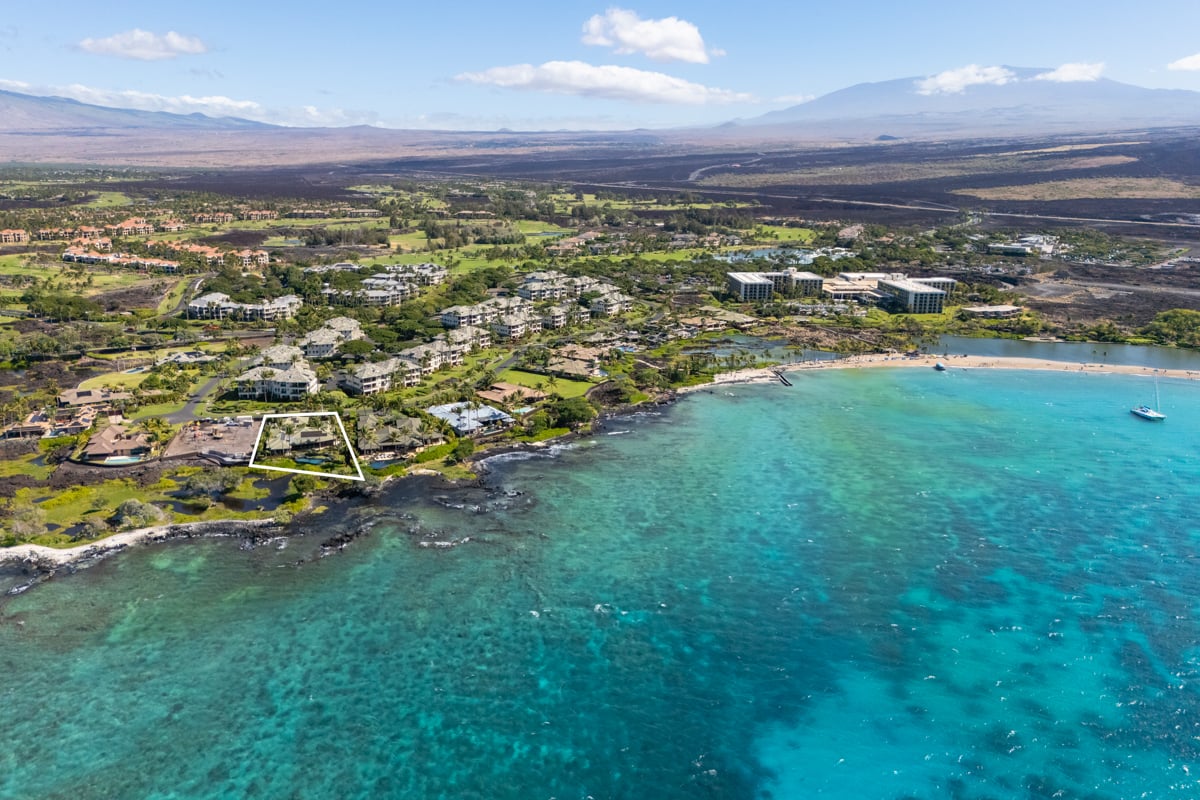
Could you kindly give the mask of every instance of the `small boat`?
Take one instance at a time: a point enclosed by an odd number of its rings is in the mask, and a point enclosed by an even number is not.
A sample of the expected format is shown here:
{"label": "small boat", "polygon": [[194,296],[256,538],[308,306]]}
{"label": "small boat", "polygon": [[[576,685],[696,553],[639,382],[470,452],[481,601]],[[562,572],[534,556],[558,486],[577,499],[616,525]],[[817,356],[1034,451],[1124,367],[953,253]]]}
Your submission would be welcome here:
{"label": "small boat", "polygon": [[1131,413],[1141,418],[1152,421],[1161,421],[1167,419],[1165,415],[1145,405],[1141,405],[1130,409]]}
{"label": "small boat", "polygon": [[1156,407],[1152,408],[1144,404],[1130,409],[1131,413],[1143,419],[1151,421],[1162,421],[1166,419],[1166,415],[1157,410],[1157,407],[1162,407],[1159,398],[1157,375],[1155,377],[1155,395]]}
{"label": "small boat", "polygon": [[941,361],[935,362],[934,369],[937,371],[946,371],[947,367]]}

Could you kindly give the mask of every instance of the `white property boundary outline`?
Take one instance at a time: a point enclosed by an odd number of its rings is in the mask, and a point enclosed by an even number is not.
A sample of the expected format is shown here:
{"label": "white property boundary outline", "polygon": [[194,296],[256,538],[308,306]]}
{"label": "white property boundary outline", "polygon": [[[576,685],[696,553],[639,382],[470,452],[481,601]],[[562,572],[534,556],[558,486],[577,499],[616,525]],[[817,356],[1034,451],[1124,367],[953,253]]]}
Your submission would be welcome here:
{"label": "white property boundary outline", "polygon": [[[339,413],[335,411],[324,411],[322,412],[308,412],[264,414],[257,435],[249,464],[249,468],[332,478],[361,481],[365,481],[358,458],[351,445]],[[286,468],[257,464],[253,463],[268,419],[321,417],[329,416],[334,417],[356,470],[357,476],[290,468]]]}

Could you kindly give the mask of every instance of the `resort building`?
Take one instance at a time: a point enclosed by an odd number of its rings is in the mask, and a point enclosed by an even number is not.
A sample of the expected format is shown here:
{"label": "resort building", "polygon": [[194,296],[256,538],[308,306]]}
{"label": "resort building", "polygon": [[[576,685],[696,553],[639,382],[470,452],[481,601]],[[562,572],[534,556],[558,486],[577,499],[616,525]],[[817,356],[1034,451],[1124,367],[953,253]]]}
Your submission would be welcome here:
{"label": "resort building", "polygon": [[309,359],[328,358],[334,356],[343,341],[343,337],[336,332],[327,328],[320,328],[308,334],[299,341],[299,345],[303,350],[304,356]]}
{"label": "resort building", "polygon": [[147,236],[155,233],[155,227],[153,223],[148,222],[145,218],[138,217],[136,218],[131,218],[116,224],[106,226],[106,230],[112,235],[125,237],[132,236]]}
{"label": "resort building", "polygon": [[202,224],[211,223],[228,223],[234,221],[234,214],[226,212],[202,212],[194,215],[194,222]]}
{"label": "resort building", "polygon": [[421,369],[418,363],[403,358],[393,358],[383,361],[359,365],[349,372],[343,383],[346,388],[359,395],[369,395],[387,391],[393,388],[417,386],[421,379]]}
{"label": "resort building", "polygon": [[249,320],[266,320],[291,319],[302,306],[304,302],[296,295],[287,295],[271,300],[266,300],[255,303],[239,303],[232,301],[228,295],[216,291],[199,297],[190,302],[187,307],[188,317],[196,319],[212,319],[239,318]]}
{"label": "resort building", "polygon": [[440,285],[448,278],[448,270],[444,267],[434,263],[427,263],[400,265],[383,265],[385,272],[402,279],[410,280],[420,286],[429,286]]}
{"label": "resort building", "polygon": [[283,344],[268,347],[262,350],[257,359],[253,362],[253,366],[262,366],[280,370],[285,369],[298,362],[303,362],[304,354],[300,347]]}
{"label": "resort building", "polygon": [[491,346],[492,342],[491,332],[486,328],[468,325],[451,329],[436,337],[435,340],[441,340],[456,348],[468,353],[478,349],[485,349]]}
{"label": "resort building", "polygon": [[915,280],[901,279],[890,279],[878,281],[878,289],[887,295],[908,313],[915,314],[933,314],[942,313],[947,292],[943,290]]}
{"label": "resort building", "polygon": [[526,335],[540,333],[542,329],[542,321],[540,317],[527,311],[521,311],[505,315],[496,320],[492,327],[498,338],[502,340],[514,340],[522,338]]}
{"label": "resort building", "polygon": [[589,307],[592,317],[612,317],[628,311],[632,306],[632,298],[612,288],[592,300]]}
{"label": "resort building", "polygon": [[731,272],[726,274],[729,293],[744,301],[770,300],[775,290],[775,283],[761,273],[749,272]]}
{"label": "resort building", "polygon": [[774,292],[791,296],[799,295],[808,296],[820,294],[823,287],[824,278],[811,272],[798,271],[794,267],[785,270],[766,272],[731,272],[727,274],[729,292],[744,301],[755,300],[768,300]]}
{"label": "resort building", "polygon": [[259,399],[289,401],[301,400],[319,390],[319,383],[315,374],[307,364],[301,361],[281,370],[266,366],[254,367],[237,378],[239,399]]}
{"label": "resort building", "polygon": [[457,366],[463,363],[463,350],[444,341],[436,340],[428,344],[421,345],[403,350],[398,354],[401,358],[419,365],[422,377],[429,375],[446,366]]}
{"label": "resort building", "polygon": [[15,229],[5,229],[0,231],[0,244],[17,244],[29,242],[29,235],[25,230]]}
{"label": "resort building", "polygon": [[242,249],[231,254],[242,267],[261,266],[267,266],[269,263],[269,254],[266,250]]}
{"label": "resort building", "polygon": [[358,321],[344,316],[339,316],[325,322],[322,327],[310,333],[299,341],[299,346],[303,349],[305,358],[325,358],[333,356],[344,342],[365,338]]}

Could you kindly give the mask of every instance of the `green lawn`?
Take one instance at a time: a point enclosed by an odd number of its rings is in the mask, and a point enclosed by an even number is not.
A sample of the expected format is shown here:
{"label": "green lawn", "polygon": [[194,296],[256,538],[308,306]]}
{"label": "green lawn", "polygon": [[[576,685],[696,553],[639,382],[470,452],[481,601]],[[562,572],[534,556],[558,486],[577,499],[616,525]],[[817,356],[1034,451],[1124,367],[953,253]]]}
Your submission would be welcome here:
{"label": "green lawn", "polygon": [[84,207],[93,208],[110,208],[128,205],[132,203],[131,197],[122,192],[113,192],[99,192],[95,198],[87,203]]}
{"label": "green lawn", "polygon": [[[574,229],[566,228],[542,221],[538,220],[517,220],[512,223],[516,229],[525,234],[548,233],[553,233],[567,235],[572,235],[576,232]],[[536,237],[540,239],[552,240],[552,237]]]}
{"label": "green lawn", "polygon": [[400,248],[406,251],[425,251],[428,240],[424,232],[419,231],[409,232],[410,233],[397,234],[389,236],[389,241],[392,246],[396,248]]}
{"label": "green lawn", "polygon": [[817,233],[813,229],[768,225],[761,225],[756,228],[775,235],[769,239],[761,239],[762,244],[776,242],[782,243],[789,242],[797,242],[805,244],[811,243],[816,237]]}
{"label": "green lawn", "polygon": [[166,293],[156,309],[156,313],[161,315],[170,313],[175,307],[178,302],[182,299],[187,289],[191,284],[192,278],[183,278],[178,280],[169,292]]}
{"label": "green lawn", "polygon": [[180,411],[186,405],[186,401],[182,401],[175,403],[164,403],[142,406],[133,414],[132,419],[137,420],[163,416]]}
{"label": "green lawn", "polygon": [[113,372],[95,376],[84,381],[78,386],[82,389],[93,389],[107,386],[123,390],[129,390],[141,384],[151,373],[147,371],[133,374],[122,372]]}
{"label": "green lawn", "polygon": [[513,369],[502,371],[497,377],[497,381],[505,382],[536,389],[540,386],[543,391],[550,393],[556,393],[565,398],[570,398],[582,396],[596,384],[588,382],[559,378],[554,380],[549,376]]}

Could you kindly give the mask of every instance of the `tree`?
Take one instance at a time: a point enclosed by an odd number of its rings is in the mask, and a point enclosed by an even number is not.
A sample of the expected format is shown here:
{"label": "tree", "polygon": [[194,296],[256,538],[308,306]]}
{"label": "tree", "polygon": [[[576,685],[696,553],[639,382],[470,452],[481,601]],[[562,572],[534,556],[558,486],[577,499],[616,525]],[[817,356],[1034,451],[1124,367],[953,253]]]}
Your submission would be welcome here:
{"label": "tree", "polygon": [[597,415],[597,411],[586,398],[581,396],[572,398],[559,400],[547,406],[546,410],[556,427],[574,427],[589,422]]}
{"label": "tree", "polygon": [[113,526],[124,529],[130,529],[146,527],[160,521],[163,515],[162,511],[154,505],[130,498],[119,505],[111,519]]}
{"label": "tree", "polygon": [[460,463],[469,457],[475,451],[475,444],[470,438],[461,438],[455,445],[451,452],[446,458],[447,464],[456,464]]}

